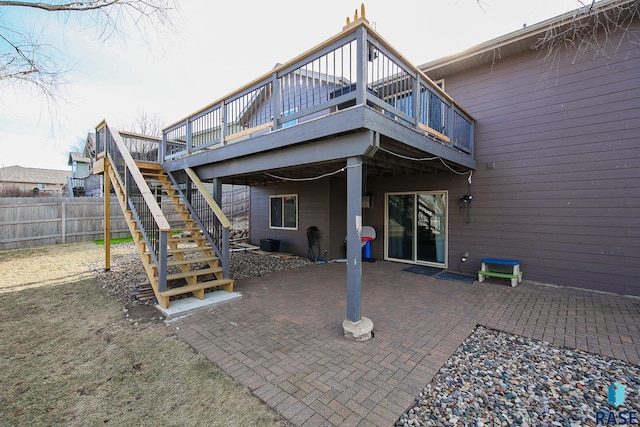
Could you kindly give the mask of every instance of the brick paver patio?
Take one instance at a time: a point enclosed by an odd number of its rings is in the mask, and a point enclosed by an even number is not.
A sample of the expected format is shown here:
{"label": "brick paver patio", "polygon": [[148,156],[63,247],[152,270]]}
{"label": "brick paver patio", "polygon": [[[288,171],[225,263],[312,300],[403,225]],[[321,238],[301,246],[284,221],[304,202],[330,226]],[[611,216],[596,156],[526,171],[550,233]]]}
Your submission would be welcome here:
{"label": "brick paver patio", "polygon": [[243,300],[204,310],[174,321],[172,325],[178,335],[297,426],[359,425],[390,426],[410,407],[421,390],[478,324],[516,334],[624,360],[636,364],[640,364],[640,299],[525,282],[516,288],[494,282],[469,284],[401,271],[408,265],[381,261],[363,264],[362,313],[374,322],[374,339],[363,343],[349,342],[342,337],[342,322],[346,315],[346,265],[342,264],[311,265],[296,269],[238,281],[235,290],[243,294]]}

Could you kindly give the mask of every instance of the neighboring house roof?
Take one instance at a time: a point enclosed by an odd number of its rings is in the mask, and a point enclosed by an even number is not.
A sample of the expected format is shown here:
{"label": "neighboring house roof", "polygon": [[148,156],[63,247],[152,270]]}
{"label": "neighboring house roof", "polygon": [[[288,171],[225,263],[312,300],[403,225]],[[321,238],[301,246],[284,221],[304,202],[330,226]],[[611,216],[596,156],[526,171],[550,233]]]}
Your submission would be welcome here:
{"label": "neighboring house roof", "polygon": [[91,159],[87,157],[83,156],[83,154],[82,153],[74,152],[70,152],[69,155],[68,161],[68,165],[71,166],[73,162],[90,164],[91,163]]}
{"label": "neighboring house roof", "polygon": [[596,3],[595,8],[592,10],[590,5],[574,10],[504,35],[472,47],[459,53],[441,58],[424,64],[418,67],[432,79],[437,80],[461,71],[488,63],[532,49],[549,32],[557,34],[566,29],[577,20],[604,13],[617,7],[630,5],[639,0],[603,0]]}
{"label": "neighboring house roof", "polygon": [[0,168],[0,181],[3,182],[26,183],[41,184],[56,184],[63,185],[67,183],[67,177],[71,176],[71,171],[48,169],[28,168],[15,165],[7,167]]}

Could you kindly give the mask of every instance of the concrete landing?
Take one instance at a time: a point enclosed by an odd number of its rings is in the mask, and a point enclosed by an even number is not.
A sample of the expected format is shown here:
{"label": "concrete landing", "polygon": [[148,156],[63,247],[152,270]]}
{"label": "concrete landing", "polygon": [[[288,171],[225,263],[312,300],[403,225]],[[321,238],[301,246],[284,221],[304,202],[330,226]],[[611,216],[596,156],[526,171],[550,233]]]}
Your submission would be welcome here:
{"label": "concrete landing", "polygon": [[186,315],[203,308],[211,307],[241,299],[242,295],[236,292],[229,292],[221,290],[207,293],[206,292],[203,300],[193,297],[189,297],[171,301],[169,308],[163,308],[157,304],[156,307],[164,315],[166,320],[174,319]]}

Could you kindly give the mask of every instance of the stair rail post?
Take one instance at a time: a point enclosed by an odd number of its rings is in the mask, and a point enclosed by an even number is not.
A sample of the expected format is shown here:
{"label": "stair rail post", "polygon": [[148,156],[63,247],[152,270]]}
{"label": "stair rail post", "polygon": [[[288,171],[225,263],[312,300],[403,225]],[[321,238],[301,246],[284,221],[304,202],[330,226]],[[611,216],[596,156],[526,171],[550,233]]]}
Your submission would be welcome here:
{"label": "stair rail post", "polygon": [[165,157],[167,149],[167,133],[163,131],[162,139],[158,149],[158,162],[162,165],[165,161]]}
{"label": "stair rail post", "polygon": [[187,118],[185,121],[186,135],[186,152],[187,150],[186,156],[190,156],[192,152],[192,131],[191,120]]}
{"label": "stair rail post", "polygon": [[159,236],[159,243],[158,266],[158,290],[162,292],[167,290],[167,256],[168,234],[167,230],[161,230]]}
{"label": "stair rail post", "polygon": [[223,275],[226,279],[230,277],[230,245],[229,232],[229,228],[224,227],[222,231],[223,237],[222,245],[223,247],[222,249]]}

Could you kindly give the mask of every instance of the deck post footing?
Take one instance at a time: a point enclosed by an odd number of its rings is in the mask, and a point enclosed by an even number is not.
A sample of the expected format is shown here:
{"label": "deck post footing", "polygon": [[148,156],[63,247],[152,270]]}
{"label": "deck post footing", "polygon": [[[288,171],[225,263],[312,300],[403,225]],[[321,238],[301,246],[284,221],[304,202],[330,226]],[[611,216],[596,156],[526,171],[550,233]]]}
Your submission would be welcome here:
{"label": "deck post footing", "polygon": [[345,319],[343,322],[344,337],[350,340],[358,342],[367,341],[372,338],[373,322],[369,319],[365,317],[361,317],[359,321],[355,322]]}

